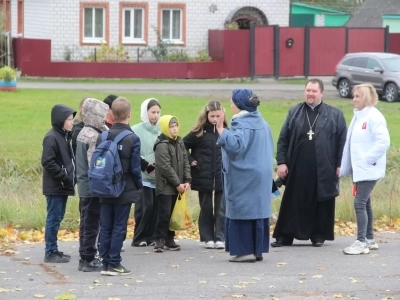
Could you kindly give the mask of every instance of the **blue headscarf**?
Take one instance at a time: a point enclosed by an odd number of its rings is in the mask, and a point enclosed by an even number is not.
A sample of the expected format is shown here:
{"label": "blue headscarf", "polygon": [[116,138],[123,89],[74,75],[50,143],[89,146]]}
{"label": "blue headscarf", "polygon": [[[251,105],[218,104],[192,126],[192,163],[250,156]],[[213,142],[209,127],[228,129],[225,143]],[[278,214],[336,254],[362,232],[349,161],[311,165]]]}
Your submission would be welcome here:
{"label": "blue headscarf", "polygon": [[232,93],[232,100],[235,104],[240,110],[245,110],[249,112],[253,112],[257,110],[257,108],[251,104],[250,100],[253,93],[251,90],[247,89],[234,89]]}

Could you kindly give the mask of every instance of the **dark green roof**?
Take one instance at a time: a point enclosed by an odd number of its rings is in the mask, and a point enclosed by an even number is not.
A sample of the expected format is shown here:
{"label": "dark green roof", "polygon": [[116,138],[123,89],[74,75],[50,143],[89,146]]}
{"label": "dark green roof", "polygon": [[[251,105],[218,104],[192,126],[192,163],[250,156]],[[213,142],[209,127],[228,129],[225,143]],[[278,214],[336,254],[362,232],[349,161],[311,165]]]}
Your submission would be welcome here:
{"label": "dark green roof", "polygon": [[336,10],[323,7],[317,6],[301,3],[294,2],[293,4],[292,2],[292,6],[295,6],[305,8],[312,10],[315,10],[320,12],[324,12],[332,14],[342,14],[347,15],[349,14],[343,11]]}

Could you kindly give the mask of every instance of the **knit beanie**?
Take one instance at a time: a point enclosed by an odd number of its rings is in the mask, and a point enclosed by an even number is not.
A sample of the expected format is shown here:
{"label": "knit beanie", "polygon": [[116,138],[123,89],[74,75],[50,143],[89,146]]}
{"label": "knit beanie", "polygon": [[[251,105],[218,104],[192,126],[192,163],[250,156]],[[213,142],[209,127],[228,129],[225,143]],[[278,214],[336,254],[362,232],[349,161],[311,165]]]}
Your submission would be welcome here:
{"label": "knit beanie", "polygon": [[179,125],[177,119],[174,117],[172,117],[169,122],[169,127],[173,125],[171,124],[175,124]]}
{"label": "knit beanie", "polygon": [[232,93],[232,100],[235,104],[240,110],[245,110],[249,112],[253,112],[257,110],[257,107],[260,103],[258,96],[255,95],[251,90],[247,89],[234,89]]}

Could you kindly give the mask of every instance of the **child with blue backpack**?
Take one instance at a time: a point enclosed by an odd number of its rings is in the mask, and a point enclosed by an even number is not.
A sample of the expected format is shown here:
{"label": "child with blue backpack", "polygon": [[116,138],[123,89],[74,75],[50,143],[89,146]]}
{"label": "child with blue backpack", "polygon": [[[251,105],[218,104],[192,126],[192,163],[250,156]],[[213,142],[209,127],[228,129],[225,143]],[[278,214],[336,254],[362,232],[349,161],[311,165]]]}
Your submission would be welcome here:
{"label": "child with blue backpack", "polygon": [[[124,187],[122,192],[119,196],[113,197],[100,196],[101,211],[100,214],[100,243],[99,250],[103,265],[101,272],[102,275],[116,276],[117,275],[127,275],[132,272],[120,264],[122,259],[120,254],[127,230],[127,223],[132,203],[138,202],[140,198],[142,186],[140,149],[140,139],[134,134],[129,125],[129,121],[131,117],[131,104],[126,98],[120,97],[113,101],[112,108],[112,112],[115,122],[108,131],[99,136],[97,143],[97,150],[102,143],[103,139],[102,135],[107,134],[107,140],[114,140],[117,144],[118,155],[122,168],[122,176],[120,176],[124,183]],[[124,138],[119,141],[118,135],[128,133]],[[91,161],[92,165],[95,157],[93,156]]]}

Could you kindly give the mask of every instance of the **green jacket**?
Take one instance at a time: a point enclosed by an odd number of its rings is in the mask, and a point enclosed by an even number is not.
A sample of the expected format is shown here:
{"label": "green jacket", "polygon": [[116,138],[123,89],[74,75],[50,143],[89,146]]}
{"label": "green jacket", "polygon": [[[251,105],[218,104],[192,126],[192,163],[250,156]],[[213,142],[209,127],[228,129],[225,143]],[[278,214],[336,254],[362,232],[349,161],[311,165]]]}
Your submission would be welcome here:
{"label": "green jacket", "polygon": [[[190,167],[185,146],[182,139],[178,136],[175,140],[162,133],[157,139],[154,146],[155,158],[156,194],[157,196],[161,194],[168,195],[175,195],[178,193],[176,187],[184,183],[191,183],[191,178]],[[163,131],[162,125],[161,127],[161,131]]]}

